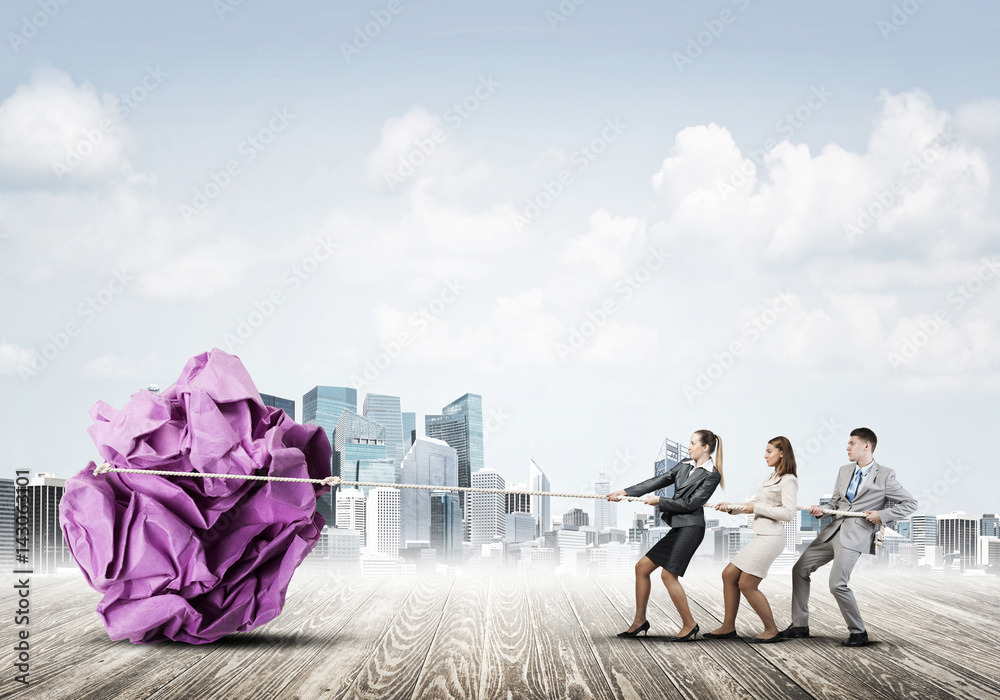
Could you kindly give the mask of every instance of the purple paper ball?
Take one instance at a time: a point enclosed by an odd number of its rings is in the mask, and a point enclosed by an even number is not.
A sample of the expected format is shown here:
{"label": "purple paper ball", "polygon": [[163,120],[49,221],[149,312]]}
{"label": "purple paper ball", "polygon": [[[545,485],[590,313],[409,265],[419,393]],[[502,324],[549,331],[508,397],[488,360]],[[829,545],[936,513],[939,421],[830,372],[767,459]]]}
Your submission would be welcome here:
{"label": "purple paper ball", "polygon": [[[230,633],[252,630],[279,616],[293,572],[315,546],[326,520],[316,512],[317,498],[330,490],[326,484],[108,473],[95,475],[93,463],[67,481],[59,511],[66,544],[90,585],[104,595],[97,609],[112,640],[150,643],[168,639],[197,644],[212,642]],[[322,428],[297,424],[280,409],[265,406],[240,359],[216,349],[190,359],[178,381],[159,395],[140,390],[120,411],[101,401],[90,410],[95,424],[88,430],[102,457],[114,467],[159,470],[323,479],[330,476],[331,444]]]}

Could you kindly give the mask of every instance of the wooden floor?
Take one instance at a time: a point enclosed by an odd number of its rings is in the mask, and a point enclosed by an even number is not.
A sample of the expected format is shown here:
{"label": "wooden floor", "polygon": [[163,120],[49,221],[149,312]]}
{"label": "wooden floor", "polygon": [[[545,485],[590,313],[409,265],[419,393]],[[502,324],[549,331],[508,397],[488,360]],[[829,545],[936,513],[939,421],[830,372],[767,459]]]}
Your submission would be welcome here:
{"label": "wooden floor", "polygon": [[[633,584],[629,578],[401,577],[385,580],[356,577],[321,577],[302,570],[293,581],[282,616],[260,630],[200,646],[169,643],[143,646],[109,640],[94,610],[99,597],[77,576],[33,578],[30,687],[13,681],[13,625],[4,621],[1,698],[156,698],[215,698],[264,700],[270,698],[746,698],[915,699],[1000,697],[1000,578],[857,572],[853,584],[874,646],[850,649],[839,646],[847,633],[821,570],[814,579],[811,627],[814,638],[760,646],[741,640],[701,640],[683,645],[663,641],[676,632],[678,619],[660,582],[656,578],[649,613],[652,637],[629,641],[614,637],[632,621]],[[702,630],[713,630],[722,615],[721,589],[717,571],[689,571],[683,582]],[[790,574],[775,571],[763,584],[782,628],[789,623]],[[759,621],[744,602],[737,629],[744,638],[759,633]],[[0,595],[4,620],[12,619],[14,598],[9,584]]]}

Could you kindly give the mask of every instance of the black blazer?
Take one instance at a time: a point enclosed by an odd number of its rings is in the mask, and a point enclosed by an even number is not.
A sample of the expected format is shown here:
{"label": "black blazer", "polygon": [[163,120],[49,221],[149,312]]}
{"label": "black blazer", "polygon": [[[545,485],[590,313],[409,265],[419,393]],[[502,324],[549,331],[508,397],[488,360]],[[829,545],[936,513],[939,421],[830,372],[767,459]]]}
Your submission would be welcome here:
{"label": "black blazer", "polygon": [[713,468],[711,473],[702,468],[694,468],[692,459],[687,459],[680,462],[664,474],[647,480],[625,489],[626,494],[630,496],[640,496],[664,488],[670,484],[675,484],[675,492],[672,498],[661,497],[659,503],[662,518],[669,527],[695,526],[706,527],[703,507],[714,492],[721,479],[719,472]]}

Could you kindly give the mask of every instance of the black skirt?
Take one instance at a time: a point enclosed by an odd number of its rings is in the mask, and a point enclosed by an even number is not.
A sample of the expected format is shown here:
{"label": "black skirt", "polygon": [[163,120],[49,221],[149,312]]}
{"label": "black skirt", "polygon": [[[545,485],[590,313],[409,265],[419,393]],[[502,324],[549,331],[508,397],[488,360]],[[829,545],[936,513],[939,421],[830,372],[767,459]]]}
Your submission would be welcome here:
{"label": "black skirt", "polygon": [[682,526],[670,529],[666,536],[659,540],[645,555],[654,563],[678,577],[683,576],[690,561],[704,538],[706,528],[699,526]]}

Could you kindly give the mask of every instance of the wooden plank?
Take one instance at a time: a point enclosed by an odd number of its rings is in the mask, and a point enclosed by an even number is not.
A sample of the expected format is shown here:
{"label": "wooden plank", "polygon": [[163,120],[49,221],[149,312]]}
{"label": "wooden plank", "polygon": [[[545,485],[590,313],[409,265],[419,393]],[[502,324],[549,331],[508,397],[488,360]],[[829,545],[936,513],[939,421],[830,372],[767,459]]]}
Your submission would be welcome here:
{"label": "wooden plank", "polygon": [[[288,683],[281,690],[281,700],[313,700],[317,698],[330,698],[349,697],[348,690],[399,617],[399,612],[414,595],[418,587],[417,579],[409,577],[359,577],[364,581],[381,583],[360,608],[355,608],[345,623],[322,628],[316,632],[325,636],[328,641],[318,651],[313,663],[306,665],[293,676],[288,677]],[[281,659],[275,659],[277,665]]]}
{"label": "wooden plank", "polygon": [[476,698],[482,671],[482,661],[485,642],[485,613],[488,603],[489,581],[477,576],[465,576],[455,581],[441,620],[440,628],[429,648],[426,660],[419,676],[412,695],[413,700],[442,700],[446,698]]}
{"label": "wooden plank", "polygon": [[191,645],[167,642],[153,645],[134,645],[127,641],[110,641],[98,616],[89,611],[85,614],[78,608],[75,622],[60,625],[43,632],[38,658],[44,662],[50,659],[58,659],[58,664],[50,666],[46,663],[32,666],[32,685],[28,692],[14,693],[8,697],[34,697],[40,688],[58,692],[71,688],[76,689],[73,698],[82,697],[88,692],[95,693],[95,697],[119,698],[126,697],[146,698],[151,694],[147,691],[134,695],[115,692],[118,683],[133,679],[137,669],[154,669],[161,667],[174,676],[182,672],[194,661],[219,649],[213,645]]}
{"label": "wooden plank", "polygon": [[346,692],[345,696],[391,700],[412,697],[414,688],[427,656],[427,652],[442,621],[444,608],[455,579],[443,577],[409,579],[414,591],[399,608],[391,626],[355,677],[354,682]]}
{"label": "wooden plank", "polygon": [[[289,592],[283,612],[277,619],[250,633],[230,635],[210,645],[168,644],[165,651],[185,655],[184,663],[164,664],[160,654],[143,659],[136,675],[141,676],[123,683],[120,691],[136,698],[207,697],[274,697],[288,679],[288,675],[260,673],[261,667],[267,667],[270,660],[277,656],[283,658],[283,663],[293,667],[323,642],[314,636],[318,621],[330,607],[337,608],[346,599],[351,612],[363,594],[355,578],[305,577],[300,580],[298,576],[292,581],[301,580],[297,590]],[[117,695],[97,695],[93,698],[122,697]],[[250,688],[249,695],[240,694]]]}
{"label": "wooden plank", "polygon": [[[900,696],[887,693],[875,683],[867,683],[869,672],[848,656],[843,664],[829,659],[830,641],[820,643],[808,638],[807,640],[791,640],[771,645],[754,645],[755,652],[788,675],[793,681],[815,697],[839,700],[845,697],[893,699]],[[705,573],[690,573],[684,577],[684,586],[696,596],[700,606],[721,620],[724,610],[720,579],[706,579]],[[760,621],[744,599],[737,620],[737,632],[744,637],[754,637],[760,632]],[[779,629],[783,628],[782,619],[787,619],[788,603],[766,587],[770,577],[760,585],[772,607]]]}
{"label": "wooden plank", "polygon": [[536,578],[527,587],[527,599],[541,662],[550,683],[550,698],[556,700],[568,698],[576,700],[615,698],[614,694],[603,674],[595,652],[574,613],[562,585],[553,578]]}
{"label": "wooden plank", "polygon": [[[910,636],[927,622],[926,612],[917,606],[908,610],[900,607],[879,608],[867,604],[863,597],[865,593],[852,582],[871,639],[881,643],[862,649],[844,648],[840,645],[847,633],[839,608],[830,594],[819,584],[825,582],[822,572],[819,578],[813,577],[813,594],[810,600],[810,632],[816,637],[805,640],[792,640],[798,643],[814,642],[825,649],[825,655],[838,663],[854,669],[856,675],[863,675],[869,685],[899,697],[925,698],[941,696],[979,698],[996,698],[998,687],[994,681],[973,668],[958,666],[949,662],[933,649],[944,645],[930,643],[921,645]],[[790,605],[790,592],[776,587],[772,601],[779,600],[778,605]],[[900,587],[895,595],[899,599],[906,598],[906,592]],[[833,637],[824,636],[835,630]]]}
{"label": "wooden plank", "polygon": [[575,616],[581,625],[602,670],[603,675],[616,697],[632,700],[647,697],[653,692],[660,698],[681,698],[692,697],[689,693],[675,685],[673,678],[665,673],[660,663],[651,656],[648,646],[637,639],[616,638],[616,634],[627,627],[633,616],[628,615],[628,622],[610,603],[598,586],[588,579],[575,579],[563,584]]}
{"label": "wooden plank", "polygon": [[[759,654],[749,643],[736,640],[704,640],[699,637],[703,650],[740,685],[752,696],[758,698],[784,698],[803,700],[813,697],[781,669]],[[686,588],[692,612],[705,632],[720,626],[724,606],[715,607],[703,597],[700,590]],[[632,600],[634,605],[634,582],[623,579],[597,579],[610,599]],[[677,615],[672,605],[668,611],[662,606],[671,604],[659,596],[651,599],[650,606],[658,609],[661,615],[668,616]],[[717,597],[721,600],[721,590]]]}
{"label": "wooden plank", "polygon": [[482,671],[477,698],[506,700],[513,696],[520,698],[548,698],[550,685],[539,655],[530,618],[526,612],[527,606],[526,579],[500,574],[491,580],[486,615]]}
{"label": "wooden plank", "polygon": [[[671,681],[685,696],[696,698],[751,698],[749,694],[712,655],[707,653],[705,646],[697,642],[685,643],[675,643],[664,641],[673,637],[682,624],[658,576],[654,576],[652,593],[647,611],[652,629],[658,618],[661,626],[666,628],[666,633],[638,638]],[[605,604],[613,607],[618,612],[625,628],[633,621],[635,606],[634,578],[627,590],[615,587],[605,587],[595,581],[591,583],[595,598],[603,595]]]}

